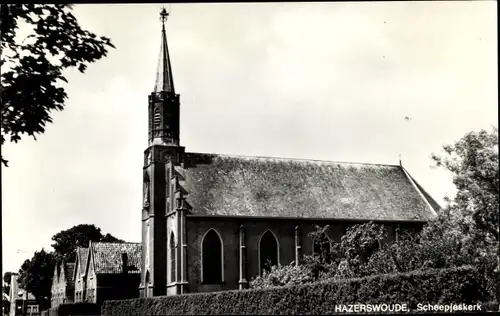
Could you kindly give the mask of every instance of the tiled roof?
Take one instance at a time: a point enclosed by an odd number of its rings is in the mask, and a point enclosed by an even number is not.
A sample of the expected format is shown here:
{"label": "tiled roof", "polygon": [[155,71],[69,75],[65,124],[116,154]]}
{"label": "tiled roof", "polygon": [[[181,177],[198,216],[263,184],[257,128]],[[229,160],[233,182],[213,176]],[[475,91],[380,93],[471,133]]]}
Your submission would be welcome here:
{"label": "tiled roof", "polygon": [[74,281],[73,277],[75,268],[75,263],[64,263],[64,274],[67,286],[71,287],[74,285]]}
{"label": "tiled roof", "polygon": [[435,215],[434,211],[429,207],[425,197],[411,181],[401,166],[319,161],[260,157],[248,157],[193,153],[186,153],[184,168],[176,167],[182,187],[188,192],[187,201],[193,208],[192,213],[199,215],[225,215],[325,218],[369,220],[400,220],[405,221],[428,220]]}
{"label": "tiled roof", "polygon": [[98,242],[93,242],[91,245],[91,254],[93,257],[95,272],[97,274],[111,274],[122,273],[123,266],[122,253],[126,253],[127,255],[129,268],[128,273],[140,273],[141,267],[141,261],[142,247],[141,243],[120,243]]}
{"label": "tiled roof", "polygon": [[80,274],[83,275],[85,274],[85,271],[88,258],[88,248],[77,247],[77,256],[79,261]]}
{"label": "tiled roof", "polygon": [[60,264],[58,263],[57,262],[54,266],[53,280],[57,281],[55,282],[57,283],[59,282],[60,270]]}

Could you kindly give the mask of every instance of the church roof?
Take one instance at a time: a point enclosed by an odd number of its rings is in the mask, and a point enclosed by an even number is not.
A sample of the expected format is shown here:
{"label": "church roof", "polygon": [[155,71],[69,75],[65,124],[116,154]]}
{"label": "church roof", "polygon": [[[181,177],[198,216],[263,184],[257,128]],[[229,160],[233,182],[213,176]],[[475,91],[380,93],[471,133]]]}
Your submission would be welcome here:
{"label": "church roof", "polygon": [[93,258],[94,268],[96,274],[113,274],[122,273],[123,269],[123,263],[122,254],[126,252],[128,260],[128,273],[140,273],[141,267],[141,261],[142,247],[141,243],[136,243],[124,242],[120,243],[102,242],[93,242],[91,245],[91,254]]}
{"label": "church roof", "polygon": [[195,215],[217,215],[316,218],[366,220],[426,221],[435,215],[440,206],[417,184],[413,180],[402,166],[289,159],[264,157],[250,157],[195,153],[186,153],[184,167],[176,168],[181,180],[180,184],[188,192],[187,201],[193,208],[191,212]]}

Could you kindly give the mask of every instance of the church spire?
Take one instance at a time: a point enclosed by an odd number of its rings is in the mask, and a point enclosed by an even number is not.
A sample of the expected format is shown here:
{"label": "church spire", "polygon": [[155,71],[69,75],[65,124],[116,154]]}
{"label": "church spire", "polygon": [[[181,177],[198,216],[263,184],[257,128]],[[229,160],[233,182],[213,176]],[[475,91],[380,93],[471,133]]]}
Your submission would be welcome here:
{"label": "church spire", "polygon": [[160,13],[160,19],[162,23],[161,45],[157,71],[154,92],[166,92],[175,93],[172,72],[167,42],[165,26],[166,21],[169,15],[169,14],[164,7]]}
{"label": "church spire", "polygon": [[165,27],[165,23],[169,13],[163,8],[160,14],[160,19],[162,23],[162,35],[160,55],[154,91],[149,96],[148,118],[149,129],[148,136],[150,145],[179,146],[179,134],[180,106],[179,95],[175,93],[173,81],[172,72],[167,43]]}

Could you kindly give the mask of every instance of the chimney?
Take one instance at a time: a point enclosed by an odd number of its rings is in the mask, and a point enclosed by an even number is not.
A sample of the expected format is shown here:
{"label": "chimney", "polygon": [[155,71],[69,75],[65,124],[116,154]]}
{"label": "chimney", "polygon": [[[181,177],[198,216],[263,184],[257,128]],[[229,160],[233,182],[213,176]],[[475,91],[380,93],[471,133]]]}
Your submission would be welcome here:
{"label": "chimney", "polygon": [[128,272],[128,257],[127,253],[123,253],[121,254],[122,256],[122,272],[123,274],[127,274]]}

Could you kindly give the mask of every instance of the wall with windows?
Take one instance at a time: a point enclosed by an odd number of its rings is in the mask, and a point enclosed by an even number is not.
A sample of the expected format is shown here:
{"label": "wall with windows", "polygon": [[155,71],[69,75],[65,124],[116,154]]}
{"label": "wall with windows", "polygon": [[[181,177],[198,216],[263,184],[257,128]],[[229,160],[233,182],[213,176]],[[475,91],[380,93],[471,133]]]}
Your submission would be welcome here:
{"label": "wall with windows", "polygon": [[171,212],[166,218],[167,237],[166,238],[166,266],[165,264],[166,271],[167,295],[172,295],[177,294],[177,288],[176,284],[177,280],[177,265],[174,263],[177,261],[178,253],[178,227],[177,222],[178,220],[176,212]]}
{"label": "wall with windows", "polygon": [[[187,223],[188,238],[187,243],[188,270],[187,274],[189,283],[188,292],[202,292],[239,289],[240,273],[240,226],[243,225],[245,230],[246,258],[246,278],[248,282],[260,274],[269,260],[273,264],[288,264],[295,261],[295,227],[299,227],[300,250],[302,254],[311,254],[315,251],[314,242],[308,235],[318,226],[330,225],[330,229],[326,237],[338,243],[348,227],[361,222],[354,222],[298,219],[270,218],[207,217],[199,216],[188,216]],[[386,223],[389,241],[395,238],[394,231],[398,224],[394,223]]]}

